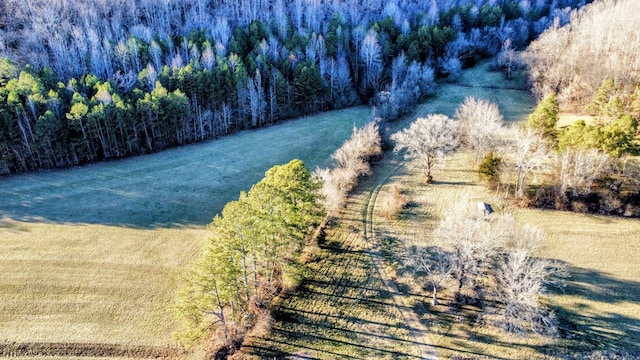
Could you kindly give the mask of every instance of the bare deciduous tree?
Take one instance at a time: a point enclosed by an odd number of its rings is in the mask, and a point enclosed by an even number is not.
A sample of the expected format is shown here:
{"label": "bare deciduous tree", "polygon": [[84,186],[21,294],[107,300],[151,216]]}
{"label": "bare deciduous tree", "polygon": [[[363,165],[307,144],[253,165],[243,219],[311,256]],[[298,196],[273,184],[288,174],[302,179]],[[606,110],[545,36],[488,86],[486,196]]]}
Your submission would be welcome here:
{"label": "bare deciduous tree", "polygon": [[406,150],[405,157],[414,161],[416,165],[423,170],[427,183],[432,180],[431,172],[435,165],[442,160],[444,156],[456,149],[459,143],[459,132],[458,123],[445,115],[440,114],[436,114],[423,118],[419,118],[412,123],[410,127],[392,135],[391,139],[397,143],[394,151]]}
{"label": "bare deciduous tree", "polygon": [[449,253],[450,269],[451,275],[456,284],[456,298],[461,295],[464,287],[473,294],[479,281],[483,280],[483,275],[491,265],[492,259],[510,236],[513,226],[513,218],[507,215],[488,218],[486,215],[477,211],[476,207],[467,200],[463,200],[452,205],[445,213],[442,220],[434,232],[436,243],[440,248]]}
{"label": "bare deciduous tree", "polygon": [[457,55],[448,55],[450,56],[443,57],[439,59],[439,63],[441,72],[446,75],[449,82],[456,82],[459,78],[461,74],[462,70],[462,63]]}
{"label": "bare deciduous tree", "polygon": [[383,67],[381,56],[381,47],[378,40],[378,35],[375,30],[370,29],[367,33],[362,42],[360,49],[360,56],[364,70],[364,78],[363,89],[372,89],[374,93],[377,92],[381,79]]}
{"label": "bare deciduous tree", "polygon": [[455,117],[460,123],[463,142],[476,153],[476,161],[495,149],[501,141],[501,134],[504,121],[497,104],[483,99],[477,99],[473,97],[467,97],[463,103],[455,110]]}
{"label": "bare deciduous tree", "polygon": [[610,161],[609,156],[605,153],[596,149],[589,149],[587,150],[566,148],[563,153],[557,156],[556,164],[559,178],[559,192],[562,197],[566,192],[570,190],[577,194],[581,193],[590,192],[592,187],[597,180],[602,178],[609,172],[610,166]]}
{"label": "bare deciduous tree", "polygon": [[534,257],[535,252],[539,249],[544,238],[544,233],[539,229],[529,226],[525,226],[514,233],[512,246],[506,250],[506,254],[498,258],[497,270],[495,274],[496,284],[496,298],[501,305],[497,311],[497,325],[509,333],[525,334],[531,332],[548,335],[557,335],[557,327],[553,313],[544,308],[540,301],[540,297],[545,294],[547,285],[553,283],[555,275],[562,275],[563,270],[556,264],[548,260]]}
{"label": "bare deciduous tree", "polygon": [[415,266],[427,273],[434,292],[432,303],[437,301],[436,292],[438,287],[450,276],[455,282],[456,287],[455,294],[457,301],[463,300],[463,292],[475,296],[479,296],[490,305],[484,307],[485,315],[497,326],[509,332],[522,334],[531,332],[548,335],[555,335],[557,331],[554,314],[544,307],[540,301],[549,285],[563,286],[559,280],[564,274],[564,269],[552,261],[535,257],[541,251],[544,234],[540,229],[527,225],[517,228],[513,217],[507,214],[493,214],[488,216],[476,211],[475,207],[467,199],[456,203],[444,214],[443,219],[435,230],[436,246],[430,254],[426,252],[418,253],[412,257]]}
{"label": "bare deciduous tree", "polygon": [[507,79],[511,80],[513,70],[519,68],[519,59],[518,54],[515,49],[512,45],[512,41],[508,38],[503,42],[501,50],[497,56],[497,64],[499,68],[503,69],[506,75]]}
{"label": "bare deciduous tree", "polygon": [[615,1],[608,0],[595,2],[574,13],[570,24],[563,27],[555,26],[548,30],[528,47],[525,58],[531,70],[534,91],[539,97],[555,91],[562,106],[585,106],[605,78],[612,77],[618,82],[626,84],[637,84],[640,80],[640,33],[636,30],[640,25],[640,19],[637,15],[640,10],[640,2],[632,0]]}
{"label": "bare deciduous tree", "polygon": [[538,134],[529,128],[526,129],[512,128],[510,137],[513,141],[507,154],[510,157],[515,168],[515,193],[516,197],[521,198],[524,196],[524,192],[529,176],[539,170],[546,168],[549,164],[551,148],[548,143],[544,140],[542,134]]}
{"label": "bare deciduous tree", "polygon": [[419,250],[412,254],[410,259],[416,269],[425,273],[427,277],[427,280],[432,289],[432,294],[431,305],[434,306],[439,304],[438,299],[438,290],[443,287],[450,278],[453,268],[454,263],[449,253],[445,252],[440,249],[436,249],[432,253],[425,249]]}
{"label": "bare deciduous tree", "polygon": [[381,139],[378,125],[374,122],[369,122],[359,130],[354,128],[352,136],[331,156],[336,163],[335,167],[331,169],[323,168],[319,168],[315,170],[314,175],[322,180],[323,185],[320,191],[324,199],[325,208],[329,214],[336,211],[344,202],[348,194],[357,184],[360,177],[369,173],[370,169],[369,163],[377,157],[381,152]]}

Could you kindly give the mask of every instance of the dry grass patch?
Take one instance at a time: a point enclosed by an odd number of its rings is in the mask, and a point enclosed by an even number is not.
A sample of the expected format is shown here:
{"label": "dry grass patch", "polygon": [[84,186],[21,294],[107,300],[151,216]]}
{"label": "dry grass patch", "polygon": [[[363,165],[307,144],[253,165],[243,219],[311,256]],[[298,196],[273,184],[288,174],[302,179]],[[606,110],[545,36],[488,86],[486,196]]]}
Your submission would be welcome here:
{"label": "dry grass patch", "polygon": [[402,188],[398,185],[394,184],[381,195],[376,208],[379,209],[379,215],[386,219],[391,219],[396,218],[409,203],[409,198],[404,192]]}
{"label": "dry grass patch", "polygon": [[559,113],[559,119],[556,125],[556,128],[563,128],[569,126],[573,124],[579,120],[584,120],[587,125],[594,125],[596,121],[595,117],[588,115],[580,115],[572,113]]}
{"label": "dry grass patch", "polygon": [[414,358],[418,356],[417,350],[412,344],[409,331],[405,326],[401,314],[386,292],[369,253],[371,245],[365,240],[361,209],[366,206],[367,192],[358,191],[355,196],[350,197],[338,220],[329,225],[315,262],[310,263],[305,278],[299,288],[282,300],[274,315],[276,321],[269,336],[250,336],[243,347],[243,356],[250,358],[284,358],[303,353],[313,358],[329,359],[366,358],[384,359],[403,358]]}
{"label": "dry grass patch", "polygon": [[206,231],[201,229],[173,229],[143,230],[93,225],[62,225],[27,223],[4,220],[0,233],[0,271],[3,275],[0,281],[0,339],[11,342],[114,343],[131,345],[164,346],[172,343],[170,335],[174,324],[170,309],[176,282],[184,270],[199,253]]}
{"label": "dry grass patch", "polygon": [[519,75],[512,80],[504,80],[502,73],[490,71],[491,61],[486,60],[473,67],[464,71],[459,81],[453,84],[439,84],[435,97],[422,104],[417,111],[419,117],[424,117],[431,113],[442,113],[452,117],[456,109],[469,95],[478,99],[485,99],[498,104],[501,112],[507,122],[512,122],[526,120],[527,116],[535,107],[535,102],[529,93],[525,78]]}
{"label": "dry grass patch", "polygon": [[637,264],[637,254],[640,254],[640,243],[637,238],[640,233],[640,220],[598,216],[563,212],[532,210],[523,210],[519,215],[519,219],[543,228],[547,233],[547,246],[545,256],[561,261],[567,265],[569,272],[566,291],[557,293],[550,301],[562,321],[563,340],[558,347],[558,352],[566,349],[589,352],[600,350],[612,350],[635,351],[637,356],[640,346],[640,268]]}

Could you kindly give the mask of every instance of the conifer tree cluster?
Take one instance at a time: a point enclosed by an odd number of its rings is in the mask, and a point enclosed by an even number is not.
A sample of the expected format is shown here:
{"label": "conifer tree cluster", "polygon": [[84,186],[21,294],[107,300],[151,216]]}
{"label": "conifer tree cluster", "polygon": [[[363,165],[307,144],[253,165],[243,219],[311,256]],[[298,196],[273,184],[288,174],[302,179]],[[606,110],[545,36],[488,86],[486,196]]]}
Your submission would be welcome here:
{"label": "conifer tree cluster", "polygon": [[293,160],[287,164],[275,166],[266,172],[265,177],[246,193],[242,192],[238,200],[227,204],[220,215],[215,217],[209,227],[212,234],[207,243],[205,251],[187,278],[187,283],[179,293],[176,308],[177,314],[183,325],[178,337],[187,343],[198,339],[213,326],[218,330],[227,342],[231,342],[247,327],[251,326],[260,312],[267,308],[271,300],[284,288],[292,285],[300,274],[299,256],[310,234],[320,222],[323,216],[323,208],[319,200],[319,184],[300,160]]}

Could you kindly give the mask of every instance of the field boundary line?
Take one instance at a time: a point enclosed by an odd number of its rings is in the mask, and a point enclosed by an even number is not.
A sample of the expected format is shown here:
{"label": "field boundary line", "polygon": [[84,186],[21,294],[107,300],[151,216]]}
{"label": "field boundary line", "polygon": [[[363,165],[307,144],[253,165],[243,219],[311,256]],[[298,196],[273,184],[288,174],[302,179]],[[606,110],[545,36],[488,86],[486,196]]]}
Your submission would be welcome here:
{"label": "field boundary line", "polygon": [[38,357],[42,356],[47,357],[51,356],[72,357],[86,357],[90,358],[99,357],[109,357],[132,358],[144,359],[145,358],[163,358],[167,359],[174,358],[181,354],[182,350],[174,347],[126,345],[102,343],[64,343],[42,342],[0,342],[0,357]]}

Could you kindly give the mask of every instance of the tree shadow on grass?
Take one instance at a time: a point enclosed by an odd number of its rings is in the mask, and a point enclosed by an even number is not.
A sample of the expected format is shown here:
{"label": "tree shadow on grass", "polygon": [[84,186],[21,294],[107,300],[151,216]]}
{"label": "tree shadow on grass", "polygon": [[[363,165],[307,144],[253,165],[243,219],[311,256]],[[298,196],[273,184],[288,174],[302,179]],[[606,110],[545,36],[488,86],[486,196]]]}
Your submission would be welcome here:
{"label": "tree shadow on grass", "polygon": [[342,293],[340,289],[324,292],[311,291],[304,284],[274,312],[275,324],[268,338],[252,338],[243,348],[243,352],[263,358],[290,358],[302,350],[312,351],[308,358],[329,359],[365,359],[378,358],[419,359],[407,349],[417,345],[411,338],[397,337],[398,329],[408,334],[409,330],[403,322],[370,319],[366,313],[361,313],[359,306],[382,309],[394,306],[377,300],[350,296]]}
{"label": "tree shadow on grass", "polygon": [[324,254],[319,262],[310,265],[312,269],[295,291],[286,296],[272,315],[276,321],[268,338],[251,338],[243,348],[244,352],[264,358],[290,358],[303,350],[308,357],[325,359],[350,358],[364,359],[418,358],[418,347],[423,346],[410,336],[411,330],[399,315],[398,305],[391,300],[392,296],[377,276],[369,253],[365,250],[354,250],[360,248],[360,243],[326,241],[321,247]]}
{"label": "tree shadow on grass", "polygon": [[[565,281],[566,286],[562,289],[558,288],[552,289],[552,309],[555,313],[558,321],[559,337],[556,342],[540,344],[526,344],[516,341],[510,343],[507,337],[499,337],[473,332],[474,326],[471,321],[462,334],[445,334],[451,344],[448,348],[456,352],[464,353],[472,349],[476,352],[483,353],[483,347],[495,347],[507,349],[528,348],[544,356],[550,356],[588,358],[595,352],[604,352],[603,359],[613,355],[622,358],[640,358],[640,320],[637,316],[640,312],[640,282],[617,279],[606,273],[589,269],[572,267],[564,263],[569,273]],[[448,324],[457,321],[453,315],[447,312],[431,312]],[[493,357],[497,354],[482,354]]]}
{"label": "tree shadow on grass", "polygon": [[[600,351],[619,351],[631,354],[635,358],[640,358],[640,320],[638,316],[640,312],[640,282],[634,281],[617,279],[606,273],[589,269],[571,267],[565,264],[569,272],[564,291],[555,291],[555,295],[564,295],[577,298],[573,304],[563,306],[557,305],[553,307],[559,321],[559,329],[562,340],[554,351],[561,352],[567,349],[574,353]],[[544,352],[550,349],[540,349]]]}
{"label": "tree shadow on grass", "polygon": [[57,172],[22,175],[12,178],[0,179],[0,219],[4,218],[20,222],[41,222],[65,224],[95,224],[145,229],[202,225],[209,223],[226,202],[237,198],[240,188],[232,193],[221,193],[213,186],[209,189],[190,188],[187,180],[182,187],[169,186],[163,187],[163,180],[157,179],[147,185],[142,178],[125,188],[119,183],[117,178],[107,179],[106,174],[87,179],[81,183],[76,183],[73,177]]}

